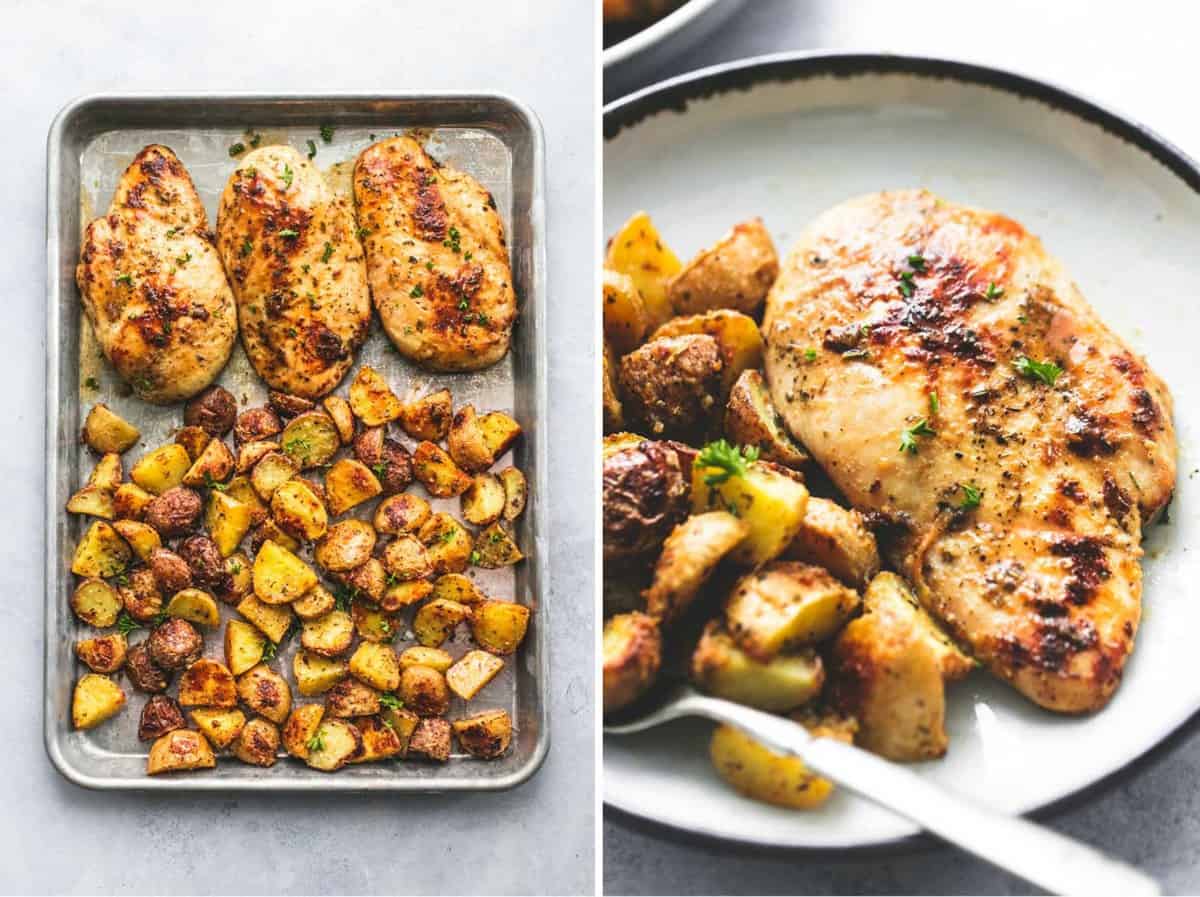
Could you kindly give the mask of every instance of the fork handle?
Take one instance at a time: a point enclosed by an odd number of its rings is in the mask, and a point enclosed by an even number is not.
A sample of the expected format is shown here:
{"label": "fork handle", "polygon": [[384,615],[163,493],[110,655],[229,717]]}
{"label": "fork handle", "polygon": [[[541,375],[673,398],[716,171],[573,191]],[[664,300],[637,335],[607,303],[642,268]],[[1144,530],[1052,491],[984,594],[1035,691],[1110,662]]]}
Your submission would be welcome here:
{"label": "fork handle", "polygon": [[699,715],[738,727],[772,749],[800,757],[808,768],[855,793],[922,826],[939,837],[1053,893],[1065,895],[1160,895],[1159,884],[1133,867],[1108,857],[1091,847],[1029,821],[976,805],[935,785],[910,770],[854,746],[830,739],[813,737],[803,727],[787,719],[727,701],[694,694],[678,703],[682,715]]}

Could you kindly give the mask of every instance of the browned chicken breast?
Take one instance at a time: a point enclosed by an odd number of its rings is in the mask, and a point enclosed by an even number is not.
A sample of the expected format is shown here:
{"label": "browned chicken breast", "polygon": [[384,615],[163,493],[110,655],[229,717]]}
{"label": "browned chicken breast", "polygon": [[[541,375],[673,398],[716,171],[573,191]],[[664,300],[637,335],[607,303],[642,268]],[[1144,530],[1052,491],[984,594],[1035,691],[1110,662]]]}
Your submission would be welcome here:
{"label": "browned chicken breast", "polygon": [[370,307],[363,253],[349,199],[336,196],[313,163],[289,146],[267,146],[247,154],[227,184],[220,201],[217,244],[236,295],[243,345],[255,370],[273,388],[297,396],[314,399],[331,391],[348,371],[369,329]]}
{"label": "browned chicken breast", "polygon": [[766,372],[774,401],[791,429],[854,505],[892,533],[891,559],[915,587],[921,602],[990,669],[1043,707],[1062,712],[1093,711],[1108,702],[1131,652],[1140,615],[1142,526],[1168,503],[1175,483],[1176,448],[1170,395],[1161,380],[1098,318],[1057,261],[1016,222],[997,214],[955,205],[922,190],[873,194],[825,212],[802,236],[768,298]]}
{"label": "browned chicken breast", "polygon": [[172,149],[150,144],[138,154],[122,176],[106,215],[89,223],[84,234],[76,278],[85,311],[106,357],[141,398],[161,405],[181,401],[201,391],[216,378],[230,356],[237,330],[234,300],[208,227],[205,211],[189,175]]}
{"label": "browned chicken breast", "polygon": [[491,194],[469,175],[439,165],[411,137],[397,137],[371,145],[357,159],[353,181],[359,220],[363,228],[371,292],[387,335],[403,355],[427,369],[445,371],[478,370],[494,364],[508,352],[516,304],[503,228]]}

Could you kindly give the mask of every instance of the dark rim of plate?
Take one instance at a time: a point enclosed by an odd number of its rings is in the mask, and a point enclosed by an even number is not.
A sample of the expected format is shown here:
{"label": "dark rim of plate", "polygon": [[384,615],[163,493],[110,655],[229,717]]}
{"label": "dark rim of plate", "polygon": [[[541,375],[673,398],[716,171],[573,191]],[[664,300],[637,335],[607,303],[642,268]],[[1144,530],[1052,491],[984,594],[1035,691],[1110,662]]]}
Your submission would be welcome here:
{"label": "dark rim of plate", "polygon": [[[747,91],[763,83],[784,83],[828,76],[848,79],[868,75],[908,75],[991,87],[1069,113],[1144,151],[1196,192],[1200,194],[1200,168],[1189,156],[1150,129],[1087,98],[1059,86],[1005,70],[951,59],[864,52],[813,52],[756,57],[702,69],[655,84],[604,106],[604,139],[608,141],[660,111],[687,112],[687,102],[733,91]],[[651,818],[640,817],[605,797],[605,812],[628,827],[666,837],[679,843],[735,844],[746,855],[767,855],[788,851],[832,858],[849,853],[859,856],[893,856],[943,846],[939,840],[925,832],[848,847],[781,847],[737,838],[683,830]],[[1200,714],[1195,714],[1170,729],[1158,742],[1092,783],[1023,814],[1041,820],[1077,806],[1104,793],[1136,770],[1152,765],[1181,744],[1182,739],[1200,723]]]}
{"label": "dark rim of plate", "polygon": [[785,83],[826,76],[848,79],[868,75],[908,75],[985,86],[1040,102],[1102,128],[1106,132],[1141,149],[1172,172],[1194,191],[1200,194],[1200,167],[1185,153],[1148,128],[1077,93],[1031,77],[983,65],[950,59],[863,52],[833,53],[818,52],[757,57],[703,69],[664,81],[610,103],[604,109],[604,137],[606,141],[661,111],[686,112],[688,102],[736,90],[747,91],[764,83]]}

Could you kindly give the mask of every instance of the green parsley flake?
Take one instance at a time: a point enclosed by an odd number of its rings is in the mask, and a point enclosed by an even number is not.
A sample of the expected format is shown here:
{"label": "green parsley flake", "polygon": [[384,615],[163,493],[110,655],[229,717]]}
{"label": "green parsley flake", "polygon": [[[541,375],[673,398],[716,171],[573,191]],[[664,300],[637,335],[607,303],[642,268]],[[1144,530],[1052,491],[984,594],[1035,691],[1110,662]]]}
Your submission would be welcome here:
{"label": "green parsley flake", "polygon": [[811,347],[804,350],[804,357],[807,362],[813,362],[818,358],[818,353],[816,349]]}
{"label": "green parsley flake", "polygon": [[747,471],[750,464],[758,460],[760,452],[757,446],[749,445],[738,448],[724,439],[720,439],[703,446],[693,465],[699,468],[713,468],[704,475],[705,485],[710,486],[720,485],[734,476],[743,476]]}
{"label": "green parsley flake", "polygon": [[938,395],[936,391],[930,393],[929,400],[930,416],[932,417],[938,415],[940,408],[940,403]]}
{"label": "green parsley flake", "polygon": [[316,145],[314,141],[309,138],[306,142],[308,149],[307,156],[310,160],[314,158],[317,153],[317,149]]}
{"label": "green parsley flake", "polygon": [[245,238],[241,248],[241,256],[244,257],[250,255],[253,250],[253,243],[247,238]]}
{"label": "green parsley flake", "polygon": [[414,298],[419,298],[424,295],[424,291],[420,284],[416,284],[412,289],[409,295]]}
{"label": "green parsley flake", "polygon": [[1026,356],[1020,356],[1014,363],[1014,368],[1026,378],[1039,380],[1053,388],[1059,376],[1063,373],[1063,369],[1053,362],[1038,362]]}
{"label": "green parsley flake", "polygon": [[257,148],[260,144],[262,139],[261,134],[255,133],[249,135],[249,145],[253,148]]}
{"label": "green parsley flake", "polygon": [[324,249],[321,260],[324,263],[328,263],[333,253],[333,248],[331,243],[325,242]]}
{"label": "green parsley flake", "polygon": [[320,125],[319,132],[322,140],[328,144],[332,142],[335,130],[331,125]]}
{"label": "green parsley flake", "polygon": [[992,301],[1003,296],[1004,290],[996,285],[995,282],[989,282],[988,286],[984,294],[985,299]]}
{"label": "green parsley flake", "polygon": [[294,174],[289,165],[285,162],[282,177],[286,190],[291,187],[294,179]]}
{"label": "green parsley flake", "polygon": [[291,228],[287,229],[283,229],[279,231],[279,236],[288,239],[294,239],[299,236],[299,232]]}
{"label": "green parsley flake", "polygon": [[918,444],[917,437],[927,437],[936,435],[936,431],[929,427],[927,420],[923,418],[911,427],[902,431],[899,449],[901,453],[918,454]]}
{"label": "green parsley flake", "polygon": [[393,710],[397,710],[402,709],[404,705],[403,701],[394,694],[384,692],[379,697],[379,703],[382,707]]}
{"label": "green parsley flake", "polygon": [[127,285],[132,285],[132,274],[125,274],[119,275],[114,279],[119,283],[123,283]]}
{"label": "green parsley flake", "polygon": [[963,494],[963,498],[959,505],[959,510],[971,510],[980,506],[982,494],[982,490],[969,484],[961,483],[960,488]]}
{"label": "green parsley flake", "polygon": [[244,143],[239,141],[231,145],[228,149],[228,153],[230,157],[236,157],[244,152],[246,148]]}

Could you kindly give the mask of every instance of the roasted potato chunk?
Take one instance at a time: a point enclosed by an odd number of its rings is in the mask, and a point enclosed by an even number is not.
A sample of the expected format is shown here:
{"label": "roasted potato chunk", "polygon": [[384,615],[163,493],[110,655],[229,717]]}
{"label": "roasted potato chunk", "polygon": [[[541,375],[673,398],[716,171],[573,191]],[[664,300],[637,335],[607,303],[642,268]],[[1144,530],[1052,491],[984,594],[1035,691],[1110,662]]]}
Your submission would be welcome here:
{"label": "roasted potato chunk", "polygon": [[366,684],[380,691],[390,692],[399,687],[401,672],[399,661],[395,653],[389,645],[363,641],[351,657],[349,663],[350,674]]}
{"label": "roasted potato chunk", "polygon": [[433,584],[426,580],[411,580],[413,581],[400,582],[388,587],[379,603],[381,609],[390,613],[418,603],[428,597],[434,590]]}
{"label": "roasted potato chunk", "polygon": [[89,578],[104,578],[116,576],[125,570],[131,558],[131,550],[111,525],[99,520],[92,523],[78,544],[72,561],[71,572],[79,576]]}
{"label": "roasted potato chunk", "polygon": [[473,716],[455,721],[452,725],[453,731],[463,749],[471,755],[480,759],[496,759],[506,752],[511,742],[512,728],[512,721],[507,711],[499,709],[482,712]]}
{"label": "roasted potato chunk", "polygon": [[291,606],[286,604],[272,605],[264,603],[253,594],[248,594],[238,603],[237,610],[260,631],[276,644],[280,643],[286,636],[294,620],[294,616]]}
{"label": "roasted potato chunk", "polygon": [[527,489],[526,478],[520,470],[514,467],[509,467],[500,471],[498,475],[502,482],[505,494],[505,504],[503,512],[503,518],[511,523],[519,518],[524,511],[526,503]]}
{"label": "roasted potato chunk", "polygon": [[271,541],[290,551],[295,552],[301,548],[300,542],[282,530],[273,520],[268,518],[252,530],[249,537],[249,546],[252,552],[256,554],[260,551],[263,544],[267,541]]}
{"label": "roasted potato chunk", "polygon": [[433,572],[425,547],[415,535],[399,535],[384,547],[381,561],[389,577],[402,581],[426,578]]}
{"label": "roasted potato chunk", "polygon": [[328,515],[324,504],[318,496],[311,484],[302,479],[297,478],[284,483],[274,492],[271,502],[271,513],[278,526],[295,537],[303,541],[314,541],[324,535],[328,526]]}
{"label": "roasted potato chunk", "polygon": [[176,729],[164,735],[154,742],[149,752],[147,764],[147,773],[152,776],[160,773],[212,768],[216,767],[216,760],[211,747],[201,733],[187,729]]}
{"label": "roasted potato chunk", "polygon": [[351,590],[352,594],[359,594],[371,601],[377,603],[381,602],[387,588],[388,575],[382,563],[378,558],[372,557],[363,564],[342,576],[344,584]]}
{"label": "roasted potato chunk", "polygon": [[469,652],[445,671],[446,682],[451,691],[464,700],[470,700],[497,675],[504,665],[503,661],[498,657],[485,651],[474,650]]}
{"label": "roasted potato chunk", "polygon": [[406,756],[408,743],[421,718],[411,711],[399,706],[399,701],[395,701],[395,706],[384,706],[379,715],[379,719],[395,732],[401,744],[400,757]]}
{"label": "roasted potato chunk", "polygon": [[872,579],[863,597],[863,608],[868,613],[886,613],[889,618],[911,619],[915,628],[915,633],[928,642],[936,657],[944,679],[948,681],[955,681],[968,675],[975,667],[974,661],[959,648],[927,611],[923,607],[902,578],[893,573],[884,571]]}
{"label": "roasted potato chunk", "polygon": [[362,752],[351,759],[352,763],[371,762],[396,756],[402,753],[404,745],[396,731],[377,716],[355,718],[354,724],[362,736]]}
{"label": "roasted potato chunk", "polygon": [[415,665],[427,666],[445,674],[454,663],[453,657],[447,652],[439,648],[416,645],[407,648],[400,654],[399,659],[400,669]]}
{"label": "roasted potato chunk", "polygon": [[441,389],[409,403],[404,406],[399,422],[407,434],[415,440],[437,442],[447,437],[452,417],[452,397],[449,390]]}
{"label": "roasted potato chunk", "polygon": [[661,666],[662,640],[657,621],[653,617],[638,612],[615,615],[605,621],[602,642],[603,686],[603,712],[609,713],[622,709],[637,699],[653,684]]}
{"label": "roasted potato chunk", "polygon": [[276,724],[283,724],[290,712],[292,700],[290,687],[284,677],[266,665],[261,663],[253,667],[240,677],[237,684],[238,695],[243,703],[253,711]]}
{"label": "roasted potato chunk", "polygon": [[309,697],[325,693],[348,675],[348,666],[345,661],[329,658],[303,650],[296,653],[293,660],[293,673],[295,677],[298,691],[303,695]]}
{"label": "roasted potato chunk", "polygon": [[184,475],[183,485],[195,487],[206,487],[226,481],[234,472],[235,464],[234,456],[224,441],[218,438],[212,438],[205,446]]}
{"label": "roasted potato chunk", "polygon": [[337,429],[340,440],[343,445],[349,445],[354,438],[355,426],[352,410],[348,402],[339,396],[331,395],[323,399],[322,405]]}
{"label": "roasted potato chunk", "polygon": [[89,476],[88,485],[109,493],[113,492],[121,485],[123,477],[122,461],[118,453],[106,453],[96,464]]}
{"label": "roasted potato chunk", "polygon": [[263,522],[267,517],[268,507],[262,500],[254,489],[249,477],[240,473],[227,483],[223,491],[231,498],[249,507],[252,524],[257,525]]}
{"label": "roasted potato chunk", "polygon": [[170,489],[181,485],[184,477],[192,463],[186,449],[180,445],[172,443],[155,449],[140,458],[133,466],[129,476],[138,486],[155,495],[160,495]]}
{"label": "roasted potato chunk", "polygon": [[280,735],[278,727],[272,722],[262,718],[249,720],[242,729],[233,745],[233,754],[238,760],[251,765],[266,767],[274,765],[280,745]]}
{"label": "roasted potato chunk", "polygon": [[237,703],[237,692],[236,683],[233,676],[227,668],[219,662],[206,658],[201,658],[190,665],[181,676],[179,690],[179,703],[186,707],[197,706],[227,708],[235,707]]}
{"label": "roasted potato chunk", "polygon": [[478,526],[486,526],[500,519],[505,509],[506,495],[504,485],[498,477],[489,473],[480,473],[474,477],[471,486],[461,495],[461,506],[464,519],[471,524]]}
{"label": "roasted potato chunk", "polygon": [[268,407],[261,406],[253,408],[246,409],[237,416],[234,428],[235,441],[239,446],[251,442],[268,440],[278,435],[282,430],[282,423],[276,413]]}
{"label": "roasted potato chunk", "polygon": [[418,537],[425,546],[433,574],[460,573],[468,567],[473,547],[473,540],[469,531],[450,514],[440,512],[432,516],[419,530]]}
{"label": "roasted potato chunk", "polygon": [[758,326],[753,319],[736,311],[719,310],[686,317],[675,318],[658,328],[651,336],[651,342],[667,338],[679,338],[685,335],[708,335],[715,339],[718,345],[721,362],[721,394],[722,404],[743,371],[761,366],[763,361],[764,343]]}
{"label": "roasted potato chunk", "polygon": [[362,736],[354,725],[341,719],[328,719],[321,722],[307,744],[308,754],[305,761],[309,767],[323,771],[335,771],[343,766],[363,750]]}
{"label": "roasted potato chunk", "polygon": [[315,735],[323,719],[325,710],[324,705],[317,702],[294,707],[282,731],[282,744],[288,754],[302,760],[307,759],[309,752],[308,743]]}
{"label": "roasted potato chunk", "polygon": [[475,541],[475,550],[469,560],[477,566],[489,569],[511,566],[523,560],[524,556],[507,530],[497,521],[479,533]]}
{"label": "roasted potato chunk", "polygon": [[239,676],[259,663],[267,643],[258,629],[248,623],[238,620],[229,620],[226,625],[224,640],[224,654],[226,665],[234,676]]}
{"label": "roasted potato chunk", "polygon": [[629,276],[644,302],[649,327],[655,327],[673,316],[674,310],[667,294],[667,284],[682,268],[680,261],[659,234],[648,214],[643,211],[634,214],[609,242],[603,268]]}
{"label": "roasted potato chunk", "polygon": [[252,566],[244,552],[236,552],[224,559],[224,566],[228,579],[219,597],[227,603],[235,604],[243,597],[252,592],[253,584]]}
{"label": "roasted potato chunk", "polygon": [[126,655],[124,671],[131,684],[140,691],[147,693],[157,693],[165,691],[170,683],[169,674],[156,665],[151,658],[145,642],[129,647]]}
{"label": "roasted potato chunk", "polygon": [[254,522],[255,516],[254,508],[237,500],[224,492],[214,491],[210,494],[206,518],[206,529],[223,557],[228,557],[237,551],[242,540],[249,531]]}
{"label": "roasted potato chunk", "polygon": [[[144,510],[144,520],[162,536],[171,537],[182,536],[193,528],[201,512],[203,505],[200,495],[193,490],[185,487],[177,486],[166,490],[150,502]],[[215,491],[214,495],[221,494]]]}
{"label": "roasted potato chunk", "polygon": [[376,542],[376,535],[370,524],[356,518],[334,523],[314,549],[314,559],[319,566],[328,571],[335,572],[344,572],[357,568],[371,558]]}
{"label": "roasted potato chunk", "polygon": [[351,603],[350,612],[354,622],[355,630],[364,641],[385,644],[391,643],[402,630],[403,626],[397,615],[385,612],[379,607],[366,601],[356,600]]}
{"label": "roasted potato chunk", "polygon": [[[603,498],[603,555],[606,562],[644,557],[659,548],[674,526],[686,517],[691,507],[693,451],[677,443],[644,440],[634,435],[618,442],[611,437],[605,439],[602,476]],[[710,508],[696,508],[698,514]]]}
{"label": "roasted potato chunk", "polygon": [[270,451],[264,455],[255,463],[251,472],[251,482],[254,489],[265,503],[270,501],[276,489],[299,473],[299,465],[288,455],[278,451]]}
{"label": "roasted potato chunk", "polygon": [[422,497],[407,493],[387,497],[378,505],[374,518],[374,527],[380,534],[395,535],[418,531],[429,518],[431,513],[430,504]]}
{"label": "roasted potato chunk", "polygon": [[[750,566],[758,565],[779,556],[788,546],[802,527],[808,499],[808,490],[798,476],[784,468],[765,462],[733,463],[744,457],[722,440],[707,447],[694,465],[692,485],[692,511],[697,514],[713,509],[729,510],[750,527],[742,542],[731,554],[733,561]],[[715,456],[724,457],[727,466],[714,466],[706,462]],[[741,471],[732,475],[731,468]]]}
{"label": "roasted potato chunk", "polygon": [[335,657],[348,650],[353,640],[354,632],[353,620],[346,611],[334,610],[324,616],[314,620],[304,621],[301,632],[301,645],[308,651],[327,657]]}
{"label": "roasted potato chunk", "polygon": [[725,620],[727,629],[741,649],[760,663],[767,663],[782,652],[815,644],[828,638],[838,631],[860,605],[859,595],[836,580],[824,569],[792,561],[776,561],[755,570],[739,580],[725,604]]}
{"label": "roasted potato chunk", "polygon": [[718,309],[733,309],[749,315],[756,314],[779,273],[779,260],[771,238],[759,217],[736,225],[714,245],[702,251],[685,265],[668,283],[667,295],[676,314],[687,315]]}
{"label": "roasted potato chunk", "polygon": [[271,541],[267,541],[261,547],[255,559],[253,570],[254,591],[260,600],[269,604],[281,604],[297,600],[317,583],[317,576],[307,564],[291,552]]}
{"label": "roasted potato chunk", "polygon": [[205,591],[195,588],[189,588],[177,592],[168,602],[165,611],[168,616],[176,617],[197,625],[218,626],[220,621],[220,615],[215,599]]}
{"label": "roasted potato chunk", "polygon": [[194,463],[201,455],[214,437],[200,426],[184,426],[175,435],[174,441],[178,444],[183,446]]}
{"label": "roasted potato chunk", "polygon": [[471,608],[445,599],[435,599],[422,606],[414,616],[412,626],[414,634],[421,645],[428,647],[438,647],[449,638],[460,623],[470,618]]}
{"label": "roasted potato chunk", "polygon": [[192,573],[185,560],[173,551],[160,547],[151,550],[146,560],[162,593],[172,594],[192,587]]}
{"label": "roasted potato chunk", "polygon": [[509,415],[501,411],[493,411],[479,417],[478,424],[483,436],[489,458],[489,466],[509,450],[522,433],[522,428],[518,422]]}
{"label": "roasted potato chunk", "polygon": [[424,486],[432,497],[458,497],[470,487],[472,480],[470,476],[457,466],[453,459],[432,442],[425,441],[419,443],[412,457],[414,477]]}
{"label": "roasted potato chunk", "polygon": [[337,426],[331,417],[321,411],[309,411],[296,417],[287,424],[282,433],[280,441],[283,453],[292,459],[301,470],[322,466],[332,460],[341,444],[341,437]]}
{"label": "roasted potato chunk", "polygon": [[346,457],[335,462],[328,470],[325,477],[325,487],[328,505],[331,513],[335,517],[364,502],[380,494],[383,488],[372,471],[360,462]]}
{"label": "roasted potato chunk", "polygon": [[157,531],[147,524],[132,520],[118,520],[113,522],[113,527],[132,549],[134,553],[140,560],[148,561],[152,552],[161,548],[161,539]]}
{"label": "roasted potato chunk", "polygon": [[633,418],[644,422],[649,432],[655,436],[687,439],[702,435],[711,429],[711,411],[720,401],[723,367],[720,346],[712,336],[700,333],[690,333],[679,336],[656,338],[620,359],[619,380],[626,412]]}
{"label": "roasted potato chunk", "polygon": [[811,649],[803,649],[796,654],[778,655],[766,663],[760,663],[740,649],[718,621],[711,621],[692,655],[691,668],[692,679],[703,690],[722,698],[772,712],[787,711],[801,706],[819,695],[825,680],[825,672],[821,657]]}
{"label": "roasted potato chunk", "polygon": [[440,576],[433,585],[432,598],[447,599],[464,605],[474,605],[486,600],[486,596],[470,578],[461,574],[453,573]]}
{"label": "roasted potato chunk", "polygon": [[492,458],[482,429],[473,406],[468,404],[459,409],[453,417],[447,439],[450,456],[459,467],[468,472],[480,472],[490,466]]}
{"label": "roasted potato chunk", "polygon": [[334,610],[336,605],[336,597],[319,582],[301,598],[291,603],[292,612],[303,620],[311,620],[319,618]]}
{"label": "roasted potato chunk", "polygon": [[237,402],[231,392],[214,384],[187,402],[184,411],[184,421],[187,426],[201,428],[213,437],[221,437],[228,433],[234,426],[237,415]]}
{"label": "roasted potato chunk", "polygon": [[786,557],[823,567],[848,585],[862,589],[879,571],[880,561],[875,538],[859,512],[844,508],[829,500],[810,497],[801,528],[786,550]]}
{"label": "roasted potato chunk", "polygon": [[602,274],[602,302],[604,338],[617,352],[624,354],[630,352],[640,344],[650,329],[650,317],[643,299],[634,281],[627,275],[606,268]]}
{"label": "roasted potato chunk", "polygon": [[398,692],[406,707],[423,717],[444,715],[449,707],[450,695],[445,676],[433,668],[417,665],[404,667],[400,675]]}
{"label": "roasted potato chunk", "polygon": [[126,635],[119,633],[79,640],[75,645],[76,656],[95,673],[112,673],[120,669],[124,663],[127,651]]}
{"label": "roasted potato chunk", "polygon": [[761,373],[754,369],[746,369],[739,375],[730,392],[724,419],[724,433],[732,444],[757,446],[762,458],[796,469],[803,467],[809,460],[808,455],[789,433],[781,417],[772,402]]}
{"label": "roasted potato chunk", "polygon": [[355,415],[368,427],[380,426],[400,417],[404,406],[389,387],[381,375],[370,366],[364,365],[360,369],[349,389],[349,403]]}
{"label": "roasted potato chunk", "polygon": [[471,614],[471,626],[473,638],[480,647],[492,653],[502,655],[514,653],[526,635],[530,612],[529,608],[515,603],[492,600],[487,600],[476,606]]}
{"label": "roasted potato chunk", "polygon": [[364,430],[354,441],[354,449],[357,460],[370,468],[380,482],[383,495],[388,496],[403,492],[413,480],[411,456],[401,443],[385,436],[385,427],[376,427]]}
{"label": "roasted potato chunk", "polygon": [[102,454],[111,452],[120,454],[132,447],[140,437],[140,431],[101,402],[90,409],[83,426],[83,440],[94,451]]}
{"label": "roasted potato chunk", "polygon": [[619,378],[619,361],[611,346],[606,343],[602,351],[602,410],[603,432],[607,434],[625,429],[625,414],[620,395]]}
{"label": "roasted potato chunk", "polygon": [[175,700],[165,695],[153,695],[143,706],[139,721],[137,736],[140,741],[152,741],[172,731],[185,728],[185,723],[181,709]]}
{"label": "roasted potato chunk", "polygon": [[268,404],[283,418],[293,418],[315,410],[315,404],[311,399],[273,389],[268,391]]}
{"label": "roasted potato chunk", "polygon": [[666,540],[656,565],[652,584],[644,593],[647,614],[663,621],[669,621],[679,617],[686,611],[721,560],[740,545],[750,531],[748,524],[726,511],[712,511],[689,517],[675,528]]}
{"label": "roasted potato chunk", "polygon": [[105,628],[115,625],[119,615],[124,606],[121,598],[117,591],[102,579],[92,578],[84,581],[75,589],[70,602],[72,610],[79,619],[98,628]]}
{"label": "roasted potato chunk", "polygon": [[118,586],[118,592],[121,598],[126,612],[137,621],[144,623],[154,620],[162,610],[163,604],[162,597],[152,572],[147,568],[137,568],[123,578],[123,584]]}
{"label": "roasted potato chunk", "polygon": [[192,624],[185,620],[176,618],[166,620],[155,627],[147,639],[146,646],[154,663],[162,669],[174,671],[188,667],[198,659],[203,650],[203,640],[200,634]]}
{"label": "roasted potato chunk", "polygon": [[122,483],[113,494],[113,511],[116,518],[134,519],[141,520],[144,515],[145,509],[153,499],[153,495],[134,483]]}
{"label": "roasted potato chunk", "polygon": [[79,679],[75,687],[72,702],[72,722],[75,729],[91,729],[115,715],[125,704],[126,697],[119,685],[107,676],[94,673],[88,673]]}
{"label": "roasted potato chunk", "polygon": [[197,708],[190,711],[189,715],[194,725],[216,749],[222,750],[228,747],[237,739],[246,723],[245,713],[238,709]]}
{"label": "roasted potato chunk", "polygon": [[[243,444],[238,449],[237,459],[235,469],[240,474],[245,474],[252,471],[263,459],[272,454],[278,454],[290,462],[290,458],[282,454],[280,443],[270,440],[261,440]],[[264,476],[268,473],[275,475],[269,466],[260,477]],[[265,488],[269,488],[269,483],[265,478],[262,482]],[[250,487],[254,489],[252,481]],[[279,461],[272,464],[278,465]]]}
{"label": "roasted potato chunk", "polygon": [[407,746],[406,756],[415,759],[422,759],[437,762],[445,762],[449,759],[451,747],[451,726],[446,720],[434,717],[421,718],[413,731]]}
{"label": "roasted potato chunk", "polygon": [[379,692],[356,679],[346,678],[335,684],[326,694],[326,709],[329,716],[343,718],[372,715],[380,711],[380,699]]}
{"label": "roasted potato chunk", "polygon": [[66,505],[66,509],[69,513],[90,516],[105,520],[113,520],[116,514],[113,493],[91,485],[86,485],[71,496]]}

